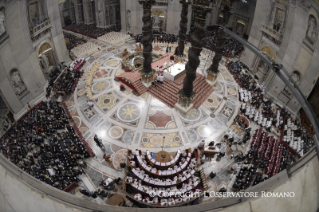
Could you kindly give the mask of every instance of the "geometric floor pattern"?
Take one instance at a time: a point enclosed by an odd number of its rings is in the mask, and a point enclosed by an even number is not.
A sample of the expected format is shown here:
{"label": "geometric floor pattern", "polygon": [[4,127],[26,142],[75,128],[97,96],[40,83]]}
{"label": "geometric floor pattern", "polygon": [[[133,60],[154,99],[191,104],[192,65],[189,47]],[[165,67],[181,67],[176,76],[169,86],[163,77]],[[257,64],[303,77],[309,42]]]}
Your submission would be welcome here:
{"label": "geometric floor pattern", "polygon": [[[119,167],[119,161],[126,157],[126,149],[139,149],[143,151],[149,150],[153,152],[159,151],[163,147],[165,151],[172,152],[182,149],[196,147],[201,140],[210,141],[219,141],[226,131],[241,137],[241,131],[234,125],[233,121],[238,112],[240,104],[238,100],[238,85],[225,67],[221,65],[221,70],[216,84],[212,87],[214,91],[198,109],[193,109],[185,114],[181,113],[174,108],[170,108],[151,95],[144,94],[140,96],[135,96],[127,86],[125,91],[120,91],[121,82],[113,80],[116,76],[124,72],[121,67],[121,54],[126,47],[130,52],[135,49],[135,44],[125,44],[117,46],[106,45],[98,52],[87,58],[88,63],[84,65],[85,76],[95,63],[99,62],[100,66],[92,81],[94,108],[89,108],[86,104],[86,98],[84,93],[85,77],[81,78],[71,100],[73,113],[77,114],[78,122],[82,124],[88,128],[83,136],[90,140],[89,144],[97,156],[87,161],[88,166],[93,167],[89,175],[98,176],[99,181],[103,176],[116,177],[123,177],[122,171]],[[200,58],[200,64],[197,70],[199,74],[206,76],[205,70],[211,65],[212,60],[210,51],[204,49]],[[228,184],[230,180],[226,177],[220,176],[217,182],[210,182],[215,191],[222,184]],[[213,169],[224,170],[231,164],[233,160],[224,158]],[[104,152],[97,147],[92,138],[96,134],[101,138],[105,148]],[[111,156],[115,161],[110,163],[103,159],[103,153]],[[153,53],[165,55],[166,48],[158,48]],[[97,179],[88,181],[92,183],[91,188],[97,187]],[[190,48],[186,44],[186,49]],[[90,185],[85,184],[90,189]]]}

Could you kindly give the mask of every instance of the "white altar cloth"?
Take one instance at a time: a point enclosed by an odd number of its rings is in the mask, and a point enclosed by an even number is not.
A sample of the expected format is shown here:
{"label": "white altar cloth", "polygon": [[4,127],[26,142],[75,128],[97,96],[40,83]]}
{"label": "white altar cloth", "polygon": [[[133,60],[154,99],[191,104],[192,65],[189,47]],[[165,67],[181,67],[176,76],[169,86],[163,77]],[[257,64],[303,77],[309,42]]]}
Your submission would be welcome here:
{"label": "white altar cloth", "polygon": [[185,71],[185,64],[175,63],[177,64],[175,64],[169,68],[168,69],[169,69],[171,73],[169,73],[167,69],[164,70],[164,74],[163,72],[164,77],[172,81],[173,81],[177,78],[176,77],[180,76],[181,73]]}

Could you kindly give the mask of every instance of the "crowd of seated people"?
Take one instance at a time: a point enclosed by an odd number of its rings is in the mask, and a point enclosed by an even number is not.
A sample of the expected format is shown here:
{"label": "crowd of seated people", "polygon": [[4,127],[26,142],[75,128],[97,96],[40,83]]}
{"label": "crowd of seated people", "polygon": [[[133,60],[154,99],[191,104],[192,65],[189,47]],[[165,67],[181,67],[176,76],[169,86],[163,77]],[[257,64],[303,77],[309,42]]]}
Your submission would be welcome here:
{"label": "crowd of seated people", "polygon": [[[153,37],[152,41],[163,43],[172,43],[177,42],[178,36],[174,35],[175,34],[158,33],[153,32]],[[141,34],[137,34],[136,37],[136,42],[138,43],[142,41],[143,35]]]}
{"label": "crowd of seated people", "polygon": [[65,95],[70,95],[74,90],[78,82],[80,77],[82,76],[83,72],[79,70],[77,71],[71,71],[68,67],[60,76],[56,81],[52,81],[50,80],[46,91],[47,93],[46,94],[47,98],[53,95],[57,98],[61,97],[60,96],[64,98],[67,96]]}
{"label": "crowd of seated people", "polygon": [[130,35],[117,32],[112,32],[105,34],[97,38],[99,40],[101,40],[111,45],[114,45],[122,43],[129,38],[130,38]]}
{"label": "crowd of seated people", "polygon": [[32,109],[12,126],[2,137],[0,141],[0,152],[12,162],[24,171],[38,179],[46,183],[59,189],[64,189],[74,182],[79,181],[78,176],[83,173],[83,166],[85,166],[83,159],[90,156],[87,150],[73,128],[69,125],[69,121],[61,104],[57,102],[49,101],[47,102],[42,102]]}
{"label": "crowd of seated people", "polygon": [[[82,76],[82,71],[79,70],[83,67],[85,61],[83,58],[76,60],[72,62],[68,69],[66,65],[61,64],[60,67],[58,67],[51,71],[48,85],[46,89],[46,96],[47,100],[51,95],[53,90],[53,94],[56,94],[56,92],[64,93],[66,95],[70,94],[73,90],[73,86],[76,86],[76,83],[78,79]],[[65,70],[61,76],[61,69],[64,68]],[[55,86],[56,83],[59,83],[59,86]],[[59,80],[56,79],[60,76]],[[71,78],[69,77],[73,77],[73,81]]]}
{"label": "crowd of seated people", "polygon": [[305,130],[305,128],[301,126],[301,123],[296,119],[292,118],[290,114],[288,113],[287,113],[285,118],[284,125],[284,132],[283,141],[287,143],[291,148],[298,152],[301,156],[314,146],[314,142],[309,132]]}
{"label": "crowd of seated people", "polygon": [[94,53],[100,50],[100,47],[97,45],[91,42],[86,42],[88,43],[85,43],[81,45],[74,47],[71,51],[77,58],[81,58]]}
{"label": "crowd of seated people", "polygon": [[112,26],[108,28],[99,28],[94,25],[96,24],[93,24],[87,25],[82,23],[80,24],[71,25],[63,27],[63,29],[78,33],[92,38],[97,39],[97,37],[99,37],[109,32],[115,31],[119,31],[120,30],[115,27],[117,26]]}
{"label": "crowd of seated people", "polygon": [[52,70],[49,75],[49,80],[47,81],[49,81],[48,85],[46,89],[46,98],[49,98],[50,97],[52,88],[54,84],[54,82],[61,73],[61,70],[58,68],[56,68]]}
{"label": "crowd of seated people", "polygon": [[[275,175],[286,168],[290,164],[294,162],[296,158],[308,151],[314,144],[310,134],[305,129],[301,127],[299,122],[293,119],[289,113],[270,101],[265,95],[265,88],[256,83],[249,73],[249,69],[244,63],[231,61],[227,65],[230,72],[234,77],[240,87],[239,92],[239,98],[242,103],[240,109],[241,113],[253,121],[261,127],[256,131],[251,143],[250,149],[246,155],[242,155],[239,160],[245,160],[241,165],[236,177],[236,180],[233,186],[233,190],[242,190],[247,189],[250,185],[255,185]],[[275,139],[273,136],[270,136],[264,131],[272,132],[280,138]],[[281,142],[281,137],[283,138]]]}
{"label": "crowd of seated people", "polygon": [[70,50],[79,45],[86,43],[87,41],[86,39],[78,37],[69,33],[63,32],[65,40],[66,40],[66,46],[68,50]]}
{"label": "crowd of seated people", "polygon": [[197,160],[195,154],[187,153],[187,151],[181,152],[179,151],[173,160],[165,163],[160,163],[153,158],[151,153],[149,152],[145,155],[137,150],[135,155],[130,151],[128,155],[131,171],[128,176],[125,177],[126,188],[128,193],[131,193],[131,198],[133,198],[141,203],[145,203],[153,205],[168,206],[173,206],[177,204],[185,204],[191,200],[195,200],[189,197],[181,198],[169,198],[162,194],[169,193],[173,194],[175,193],[191,191],[201,193],[206,184],[200,180],[206,177],[200,175],[202,174],[195,171]]}
{"label": "crowd of seated people", "polygon": [[286,168],[287,166],[295,161],[295,158],[292,152],[276,139],[272,136],[268,136],[268,132],[263,132],[262,128],[259,128],[255,133],[252,139],[250,149],[244,157],[242,163],[238,163],[240,169],[236,173],[236,179],[233,188],[235,191],[240,190],[244,190],[251,186],[257,185],[258,183],[262,182],[275,175]]}
{"label": "crowd of seated people", "polygon": [[[244,46],[236,40],[235,39],[228,36],[223,48],[223,56],[226,57],[233,57],[238,55],[244,50]],[[205,37],[203,40],[203,46],[208,49],[212,51],[216,51],[217,44],[219,37],[220,39],[219,29],[215,29],[211,31],[206,31],[205,36]]]}
{"label": "crowd of seated people", "polygon": [[[264,96],[264,89],[257,85],[248,73],[244,64],[239,62],[230,62],[227,66],[230,71],[234,76],[236,80],[241,87],[239,90],[239,97],[242,102],[240,110],[246,117],[254,121],[269,132],[271,127],[272,128],[282,129],[284,125],[284,131],[283,142],[286,142],[290,146],[286,146],[277,139],[274,139],[272,136],[268,137],[266,132],[262,133],[262,128],[258,129],[255,134],[252,142],[250,151],[241,159],[246,159],[236,178],[235,184],[232,186],[236,190],[243,190],[247,188],[251,185],[255,185],[265,180],[281,171],[294,161],[294,155],[293,150],[298,151],[305,152],[313,146],[313,141],[310,136],[301,128],[299,123],[291,118],[289,113],[285,112],[279,107],[274,104]],[[302,132],[306,133],[302,136]]]}
{"label": "crowd of seated people", "polygon": [[240,85],[239,94],[239,98],[242,103],[240,109],[241,113],[245,115],[248,118],[267,130],[269,132],[274,132],[275,134],[284,127],[283,141],[287,143],[291,148],[302,155],[308,151],[314,144],[310,134],[302,127],[299,122],[291,117],[290,113],[286,112],[281,108],[275,104],[270,101],[265,95],[265,88],[262,86],[257,84],[251,76],[248,71],[248,67],[241,62],[234,62],[232,61],[227,64],[229,70],[233,75],[236,81]]}

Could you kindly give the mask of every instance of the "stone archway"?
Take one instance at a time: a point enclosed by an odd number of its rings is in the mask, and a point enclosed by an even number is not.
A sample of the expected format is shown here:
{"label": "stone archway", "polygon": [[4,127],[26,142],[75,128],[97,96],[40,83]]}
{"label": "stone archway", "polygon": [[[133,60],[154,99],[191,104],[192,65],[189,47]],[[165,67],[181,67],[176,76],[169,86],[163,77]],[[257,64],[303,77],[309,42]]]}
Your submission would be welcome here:
{"label": "stone archway", "polygon": [[49,42],[45,42],[41,44],[38,50],[38,56],[39,64],[44,75],[47,80],[49,77],[49,75],[52,69],[58,65],[57,58],[56,60],[55,52],[54,50]]}
{"label": "stone archway", "polygon": [[159,30],[166,31],[166,17],[167,19],[166,11],[161,9],[154,9],[153,8],[152,13],[151,17],[152,15],[153,29],[155,30]]}
{"label": "stone archway", "polygon": [[[257,68],[255,76],[257,76],[259,84],[265,82],[268,76],[270,71],[270,67],[267,66],[262,60],[258,59],[257,65],[256,70]],[[260,48],[261,52],[263,52],[266,56],[268,59],[273,60],[275,57],[275,53],[272,49],[272,48],[267,45],[265,45]]]}

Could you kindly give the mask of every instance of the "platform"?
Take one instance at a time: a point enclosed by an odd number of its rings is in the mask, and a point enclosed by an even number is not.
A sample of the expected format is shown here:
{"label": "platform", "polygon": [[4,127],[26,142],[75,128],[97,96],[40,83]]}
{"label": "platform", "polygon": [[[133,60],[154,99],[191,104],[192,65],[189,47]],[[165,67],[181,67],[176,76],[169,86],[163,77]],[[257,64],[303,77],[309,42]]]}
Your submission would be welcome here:
{"label": "platform", "polygon": [[[174,81],[179,77],[185,72],[185,64],[181,63],[177,63],[167,69],[164,70],[164,74],[163,74],[165,78],[169,79],[170,81]],[[167,71],[169,70],[170,72]]]}

